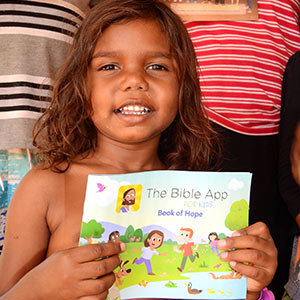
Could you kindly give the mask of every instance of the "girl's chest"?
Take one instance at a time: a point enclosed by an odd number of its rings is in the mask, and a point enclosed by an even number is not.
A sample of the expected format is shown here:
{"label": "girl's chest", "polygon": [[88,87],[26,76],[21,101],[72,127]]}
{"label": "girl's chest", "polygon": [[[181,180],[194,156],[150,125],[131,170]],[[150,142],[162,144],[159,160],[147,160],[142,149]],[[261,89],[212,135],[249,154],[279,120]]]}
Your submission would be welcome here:
{"label": "girl's chest", "polygon": [[49,205],[49,209],[47,215],[47,221],[50,233],[49,245],[47,255],[48,256],[57,251],[78,246],[80,235],[82,217],[86,185],[86,180],[71,180],[67,177],[65,180],[63,187],[55,201]]}

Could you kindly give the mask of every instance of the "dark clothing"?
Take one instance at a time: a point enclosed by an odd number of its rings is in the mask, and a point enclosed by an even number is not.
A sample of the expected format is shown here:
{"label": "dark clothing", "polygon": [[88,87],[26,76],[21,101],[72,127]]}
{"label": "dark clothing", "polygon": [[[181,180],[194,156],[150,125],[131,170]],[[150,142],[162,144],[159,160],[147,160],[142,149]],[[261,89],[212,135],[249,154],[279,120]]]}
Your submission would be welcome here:
{"label": "dark clothing", "polygon": [[[295,181],[291,173],[290,152],[295,129],[297,124],[300,119],[300,52],[296,52],[289,60],[284,74],[282,88],[282,100],[281,119],[279,136],[280,138],[279,173],[279,187],[281,195],[286,204],[291,215],[295,218],[300,212],[300,188]],[[291,264],[290,279],[286,286],[286,290],[293,299],[299,299],[300,295],[300,286],[299,275],[300,261],[296,254],[299,247],[299,242],[296,238],[294,245],[293,258],[293,263]]]}
{"label": "dark clothing", "polygon": [[284,75],[282,89],[282,107],[281,111],[280,136],[280,148],[279,171],[279,186],[281,194],[285,202],[287,203],[289,211],[294,218],[300,213],[300,188],[294,180],[291,172],[290,153],[292,141],[294,136],[294,132],[297,124],[300,119],[300,50],[291,57],[287,65]]}
{"label": "dark clothing", "polygon": [[281,198],[278,189],[277,179],[278,173],[278,150],[279,144],[278,135],[264,136],[249,136],[237,133],[215,124],[213,125],[221,134],[223,145],[223,159],[221,167],[221,171],[247,171],[253,174],[250,199],[250,214],[249,225],[259,221],[266,223],[269,228],[278,250],[278,268],[274,278],[269,287],[273,292],[276,299],[280,299],[284,291],[284,285],[288,279],[289,265],[292,247],[294,233],[296,228],[292,218],[288,211],[287,207]]}

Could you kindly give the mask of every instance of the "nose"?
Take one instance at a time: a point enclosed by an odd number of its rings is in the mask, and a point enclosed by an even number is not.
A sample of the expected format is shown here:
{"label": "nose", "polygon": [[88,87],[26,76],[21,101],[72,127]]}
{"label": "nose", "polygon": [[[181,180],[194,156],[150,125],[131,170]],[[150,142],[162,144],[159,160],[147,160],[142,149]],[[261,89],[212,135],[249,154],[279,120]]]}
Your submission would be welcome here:
{"label": "nose", "polygon": [[124,72],[121,82],[120,86],[123,91],[139,90],[146,91],[148,90],[148,83],[145,77],[145,75],[143,71],[135,71],[134,70],[130,71]]}

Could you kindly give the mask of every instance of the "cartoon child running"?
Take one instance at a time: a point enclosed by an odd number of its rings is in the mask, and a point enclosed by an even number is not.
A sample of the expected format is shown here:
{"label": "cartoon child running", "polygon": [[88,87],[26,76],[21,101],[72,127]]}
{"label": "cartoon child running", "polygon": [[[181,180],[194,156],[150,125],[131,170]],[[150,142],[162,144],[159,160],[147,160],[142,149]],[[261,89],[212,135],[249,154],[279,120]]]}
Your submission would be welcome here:
{"label": "cartoon child running", "polygon": [[131,205],[134,205],[135,203],[135,197],[136,193],[134,188],[131,188],[124,192],[123,196],[123,200],[122,205],[123,205],[120,210],[120,212],[124,213],[132,211],[131,210]]}
{"label": "cartoon child running", "polygon": [[147,238],[144,242],[145,247],[141,248],[138,248],[134,249],[133,247],[133,252],[138,251],[143,251],[143,252],[140,258],[136,258],[133,260],[133,264],[140,264],[145,263],[148,275],[156,275],[152,272],[151,259],[153,255],[154,254],[159,256],[163,256],[167,255],[167,252],[163,253],[159,253],[159,252],[155,250],[161,246],[163,242],[164,236],[163,232],[162,232],[158,230],[154,230],[149,233],[149,234]]}
{"label": "cartoon child running", "polygon": [[218,240],[219,240],[218,236],[216,232],[211,232],[208,236],[208,238],[210,242],[209,244],[211,245],[211,249],[213,253],[216,253],[219,257],[219,251],[217,247],[216,246]]}
{"label": "cartoon child running", "polygon": [[[197,251],[194,255],[192,247],[195,244],[192,242],[193,230],[190,228],[181,228],[178,237],[178,241],[183,243],[179,249],[175,245],[174,247],[174,251],[178,252],[176,253],[181,253],[182,250],[183,252],[183,257],[181,262],[181,266],[176,268],[181,272],[184,270],[188,257],[192,263],[194,262],[196,257],[199,258],[199,255]],[[193,249],[196,251],[198,247],[198,245]]]}

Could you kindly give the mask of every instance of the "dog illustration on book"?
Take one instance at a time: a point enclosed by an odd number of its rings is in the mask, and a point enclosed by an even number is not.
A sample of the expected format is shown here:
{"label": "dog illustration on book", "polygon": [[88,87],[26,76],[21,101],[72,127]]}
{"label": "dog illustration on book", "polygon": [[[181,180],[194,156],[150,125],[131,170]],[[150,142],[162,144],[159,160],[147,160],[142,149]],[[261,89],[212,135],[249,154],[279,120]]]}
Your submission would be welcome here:
{"label": "dog illustration on book", "polygon": [[207,273],[211,275],[213,279],[241,279],[242,277],[242,275],[241,274],[234,271],[233,270],[230,274],[222,275],[218,277],[213,273],[209,272],[211,273]]}
{"label": "dog illustration on book", "polygon": [[123,280],[122,282],[121,278],[127,276],[131,273],[131,269],[126,269],[125,265],[130,261],[126,260],[125,262],[121,262],[120,267],[118,271],[118,272],[113,273],[115,274],[115,280],[116,278],[115,284],[117,287],[123,284]]}

